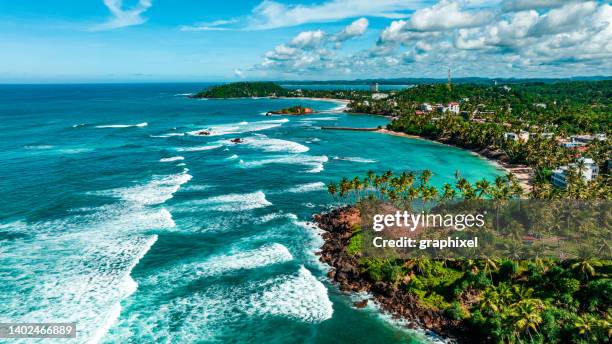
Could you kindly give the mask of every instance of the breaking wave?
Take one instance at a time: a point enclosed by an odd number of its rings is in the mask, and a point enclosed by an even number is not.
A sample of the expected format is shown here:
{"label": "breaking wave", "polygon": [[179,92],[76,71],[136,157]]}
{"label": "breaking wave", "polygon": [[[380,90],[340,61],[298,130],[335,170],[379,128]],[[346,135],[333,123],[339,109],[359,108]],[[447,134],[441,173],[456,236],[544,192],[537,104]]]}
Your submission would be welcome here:
{"label": "breaking wave", "polygon": [[148,126],[148,123],[146,122],[141,122],[143,123],[135,124],[118,124],[104,125],[100,125],[94,127],[96,128],[121,128],[140,127],[144,127]]}

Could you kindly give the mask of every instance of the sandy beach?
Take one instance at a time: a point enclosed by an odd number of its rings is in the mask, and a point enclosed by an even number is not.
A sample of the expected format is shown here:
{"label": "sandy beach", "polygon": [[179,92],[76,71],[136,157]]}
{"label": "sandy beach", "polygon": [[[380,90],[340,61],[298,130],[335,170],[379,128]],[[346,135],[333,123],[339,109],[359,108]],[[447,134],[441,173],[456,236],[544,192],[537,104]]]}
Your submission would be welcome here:
{"label": "sandy beach", "polygon": [[531,182],[533,175],[533,170],[530,166],[513,164],[505,162],[502,159],[504,156],[503,152],[497,151],[492,151],[488,148],[480,149],[470,149],[458,146],[448,142],[428,139],[429,138],[392,131],[387,129],[369,128],[348,128],[344,127],[340,128],[330,127],[324,127],[325,130],[343,130],[366,131],[371,131],[383,134],[401,137],[416,139],[425,140],[451,146],[465,150],[495,165],[498,169],[515,176],[518,182],[525,192],[531,192],[532,187]]}
{"label": "sandy beach", "polygon": [[518,182],[525,192],[531,192],[531,181],[533,177],[533,170],[530,166],[513,164],[505,162],[500,159],[503,155],[501,152],[494,152],[487,148],[481,149],[466,149],[468,148],[458,146],[448,142],[433,140],[423,137],[384,129],[380,129],[375,132],[396,136],[426,140],[452,146],[469,151],[481,158],[485,159],[496,166],[497,168],[515,176]]}

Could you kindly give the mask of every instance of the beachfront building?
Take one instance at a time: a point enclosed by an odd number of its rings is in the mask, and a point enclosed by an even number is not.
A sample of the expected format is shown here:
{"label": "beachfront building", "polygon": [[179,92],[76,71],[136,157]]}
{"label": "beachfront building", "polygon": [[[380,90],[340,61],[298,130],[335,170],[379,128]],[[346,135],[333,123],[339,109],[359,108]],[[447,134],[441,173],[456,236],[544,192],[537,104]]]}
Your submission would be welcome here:
{"label": "beachfront building", "polygon": [[373,92],[378,92],[379,90],[379,84],[377,83],[374,83],[370,84],[370,91]]}
{"label": "beachfront building", "polygon": [[[599,170],[598,166],[593,159],[583,157],[577,160],[579,162],[568,165],[561,166],[553,171],[551,179],[552,183],[557,187],[561,188],[565,188],[567,185],[567,178],[568,170],[572,169],[579,173],[583,180],[586,182],[590,181],[597,177]],[[580,166],[582,166],[582,170],[580,170]]]}

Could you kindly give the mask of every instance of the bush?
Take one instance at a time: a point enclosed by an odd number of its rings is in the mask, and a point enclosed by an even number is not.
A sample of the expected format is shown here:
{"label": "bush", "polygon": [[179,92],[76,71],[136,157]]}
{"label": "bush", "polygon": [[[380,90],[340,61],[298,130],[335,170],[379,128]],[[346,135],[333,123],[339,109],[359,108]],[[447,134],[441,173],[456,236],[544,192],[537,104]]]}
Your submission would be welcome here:
{"label": "bush", "polygon": [[451,318],[451,319],[458,320],[464,319],[468,317],[467,313],[459,302],[455,301],[451,305],[445,312],[447,316]]}

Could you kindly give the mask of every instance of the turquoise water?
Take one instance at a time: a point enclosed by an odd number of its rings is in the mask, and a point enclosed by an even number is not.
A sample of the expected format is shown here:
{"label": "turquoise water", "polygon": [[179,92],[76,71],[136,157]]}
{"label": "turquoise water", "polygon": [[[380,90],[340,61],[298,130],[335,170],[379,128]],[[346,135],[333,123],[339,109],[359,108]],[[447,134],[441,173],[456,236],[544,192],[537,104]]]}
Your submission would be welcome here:
{"label": "turquoise water", "polygon": [[[339,104],[328,102],[259,99],[237,100],[193,100],[182,95],[205,85],[186,84],[140,85],[0,86],[1,147],[0,152],[0,194],[0,322],[35,321],[78,322],[79,342],[120,342],[124,343],[295,342],[325,343],[382,342],[426,342],[433,339],[421,333],[400,329],[371,307],[360,311],[351,307],[353,301],[325,280],[326,269],[313,254],[322,243],[317,230],[306,223],[313,213],[329,208],[333,200],[323,191],[325,182],[372,171],[433,169],[435,184],[452,179],[456,169],[469,179],[494,178],[499,172],[485,161],[463,151],[438,144],[368,132],[323,131],[321,125],[373,127],[387,123],[382,117],[336,113]],[[322,111],[308,117],[265,117],[262,113],[298,103]],[[189,133],[206,128],[212,135],[199,137]],[[237,145],[227,141],[238,136],[246,141]]]}

